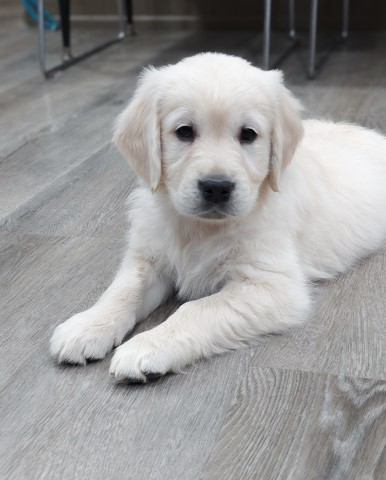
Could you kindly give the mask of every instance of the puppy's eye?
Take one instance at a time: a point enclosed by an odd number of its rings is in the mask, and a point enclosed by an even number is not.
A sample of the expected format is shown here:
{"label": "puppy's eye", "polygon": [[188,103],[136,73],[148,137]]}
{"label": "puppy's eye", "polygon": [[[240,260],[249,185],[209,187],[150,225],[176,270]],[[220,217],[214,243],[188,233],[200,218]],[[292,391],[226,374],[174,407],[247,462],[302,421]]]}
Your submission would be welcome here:
{"label": "puppy's eye", "polygon": [[176,134],[179,139],[183,141],[193,141],[195,136],[194,131],[192,127],[187,125],[183,125],[176,130]]}
{"label": "puppy's eye", "polygon": [[257,133],[251,128],[247,128],[245,127],[241,129],[240,136],[239,138],[241,143],[252,143],[257,137]]}

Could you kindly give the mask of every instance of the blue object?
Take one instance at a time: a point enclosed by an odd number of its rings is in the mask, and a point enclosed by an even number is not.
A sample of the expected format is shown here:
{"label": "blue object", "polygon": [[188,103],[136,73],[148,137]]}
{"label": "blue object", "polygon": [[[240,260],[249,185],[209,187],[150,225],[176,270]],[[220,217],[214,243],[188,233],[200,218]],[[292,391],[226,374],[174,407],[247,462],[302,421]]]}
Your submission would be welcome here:
{"label": "blue object", "polygon": [[[38,22],[38,8],[36,0],[22,0],[22,4],[27,12],[34,21]],[[59,23],[50,13],[45,10],[44,13],[44,27],[48,30],[55,31],[59,29]]]}

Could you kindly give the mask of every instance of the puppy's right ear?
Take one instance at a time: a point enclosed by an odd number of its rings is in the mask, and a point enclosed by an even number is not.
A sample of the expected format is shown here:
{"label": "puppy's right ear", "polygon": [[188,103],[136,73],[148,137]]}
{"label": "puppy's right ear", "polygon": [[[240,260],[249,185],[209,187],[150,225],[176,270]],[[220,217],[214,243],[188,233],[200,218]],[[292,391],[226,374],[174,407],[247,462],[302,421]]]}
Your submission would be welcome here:
{"label": "puppy's right ear", "polygon": [[156,69],[147,69],[142,74],[136,90],[132,99],[124,111],[118,117],[116,123],[113,137],[113,141],[122,153],[135,172],[151,187],[152,191],[156,190],[159,184],[161,176],[161,159],[160,126],[157,104],[158,104],[157,89],[157,81],[159,77],[160,71]]}

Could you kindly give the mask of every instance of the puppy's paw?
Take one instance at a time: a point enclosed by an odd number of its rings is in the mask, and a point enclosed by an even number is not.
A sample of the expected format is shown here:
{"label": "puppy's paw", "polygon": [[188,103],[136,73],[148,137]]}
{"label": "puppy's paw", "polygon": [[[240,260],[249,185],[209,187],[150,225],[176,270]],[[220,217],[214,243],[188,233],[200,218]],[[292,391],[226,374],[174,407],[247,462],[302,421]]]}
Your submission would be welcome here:
{"label": "puppy's paw", "polygon": [[125,332],[118,332],[114,321],[110,318],[100,312],[91,309],[75,315],[65,322],[59,325],[55,330],[50,341],[50,350],[52,355],[57,359],[58,363],[68,363],[85,365],[87,360],[96,360],[103,359],[112,348],[121,343]]}
{"label": "puppy's paw", "polygon": [[166,340],[155,335],[150,332],[143,332],[122,345],[116,350],[110,366],[110,373],[117,382],[140,383],[145,383],[149,380],[159,377],[169,372],[178,369],[176,365],[176,360],[170,340]]}

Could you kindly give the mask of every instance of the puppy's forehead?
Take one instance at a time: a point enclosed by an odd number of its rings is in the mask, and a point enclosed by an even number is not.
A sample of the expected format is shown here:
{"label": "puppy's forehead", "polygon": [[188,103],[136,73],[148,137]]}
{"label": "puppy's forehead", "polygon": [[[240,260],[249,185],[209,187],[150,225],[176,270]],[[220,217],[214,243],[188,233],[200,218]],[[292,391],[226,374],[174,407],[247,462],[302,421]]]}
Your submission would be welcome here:
{"label": "puppy's forehead", "polygon": [[183,112],[187,118],[190,115],[209,114],[213,116],[234,115],[241,116],[255,111],[264,116],[269,116],[272,110],[272,88],[266,73],[254,67],[244,60],[240,58],[217,54],[206,54],[192,57],[172,66],[167,67],[163,73],[163,91],[162,104],[165,114]]}

